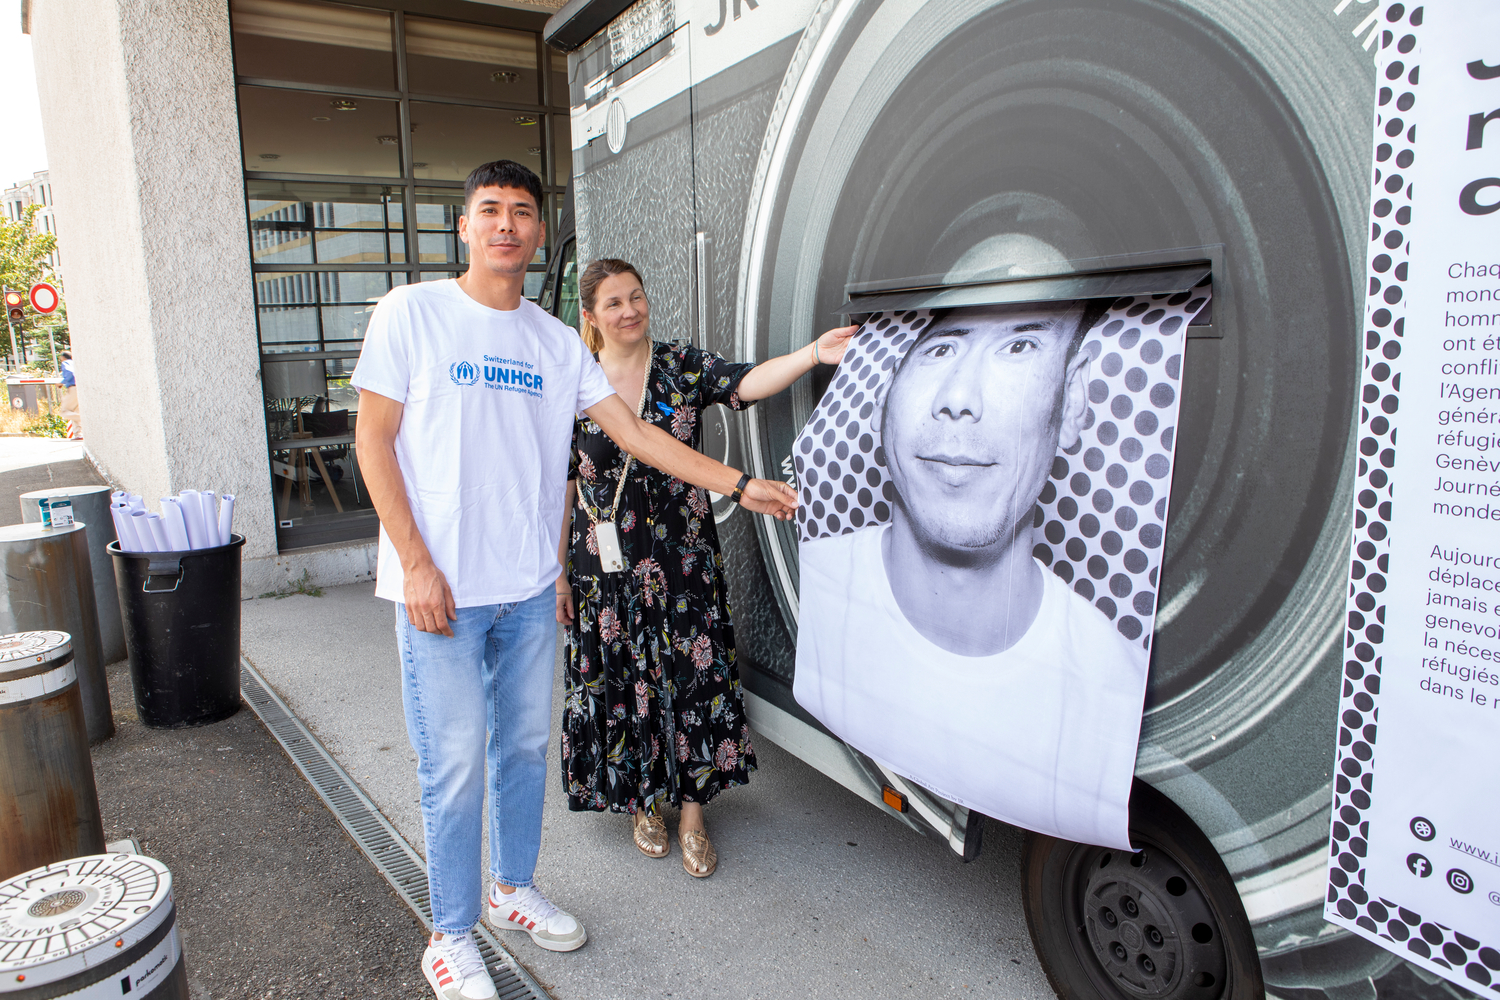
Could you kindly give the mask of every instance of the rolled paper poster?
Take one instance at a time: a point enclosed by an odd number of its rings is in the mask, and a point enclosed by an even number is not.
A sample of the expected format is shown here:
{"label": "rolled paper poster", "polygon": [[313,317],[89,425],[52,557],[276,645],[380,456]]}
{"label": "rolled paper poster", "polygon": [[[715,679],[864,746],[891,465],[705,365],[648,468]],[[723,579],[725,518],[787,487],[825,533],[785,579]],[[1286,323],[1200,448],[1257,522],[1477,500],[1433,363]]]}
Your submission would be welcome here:
{"label": "rolled paper poster", "polygon": [[221,545],[229,544],[232,540],[232,532],[233,510],[235,499],[234,495],[225,494],[220,497],[218,524],[219,541]]}
{"label": "rolled paper poster", "polygon": [[171,551],[185,551],[191,548],[179,497],[161,497],[161,513],[164,529],[166,530]]}
{"label": "rolled paper poster", "polygon": [[135,552],[142,551],[131,514],[127,504],[122,503],[111,505],[111,512],[120,546],[122,552]]}
{"label": "rolled paper poster", "polygon": [[206,531],[200,494],[195,490],[182,490],[179,495],[191,549],[200,549],[209,547],[209,537]]}
{"label": "rolled paper poster", "polygon": [[125,491],[117,490],[110,493],[111,504],[118,503],[127,503],[128,494]]}
{"label": "rolled paper poster", "polygon": [[162,515],[153,512],[147,513],[144,519],[152,534],[155,550],[161,552],[172,551],[173,547],[166,532]]}
{"label": "rolled paper poster", "polygon": [[144,510],[144,502],[142,496],[137,494],[129,494],[126,498],[126,502],[132,511],[139,510]]}
{"label": "rolled paper poster", "polygon": [[154,534],[151,529],[149,521],[149,514],[143,510],[131,510],[129,515],[140,547],[137,551],[148,552],[158,551]]}
{"label": "rolled paper poster", "polygon": [[225,543],[225,539],[219,536],[218,525],[217,496],[210,490],[202,490],[199,495],[204,518],[205,532],[211,547],[216,547]]}

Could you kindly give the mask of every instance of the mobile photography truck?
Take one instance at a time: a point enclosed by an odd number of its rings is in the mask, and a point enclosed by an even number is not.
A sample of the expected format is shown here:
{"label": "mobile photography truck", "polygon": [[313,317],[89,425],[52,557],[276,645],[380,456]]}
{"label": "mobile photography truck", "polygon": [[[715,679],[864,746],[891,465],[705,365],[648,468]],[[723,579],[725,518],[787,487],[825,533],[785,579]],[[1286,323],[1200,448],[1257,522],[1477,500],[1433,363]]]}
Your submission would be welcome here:
{"label": "mobile photography truck", "polygon": [[[1022,860],[1026,913],[1035,948],[1058,994],[1069,999],[1464,997],[1464,990],[1325,920],[1332,800],[1351,791],[1335,765],[1354,516],[1377,62],[1386,5],[1352,0],[573,0],[548,22],[545,41],[568,55],[572,137],[571,207],[541,302],[576,324],[578,268],[597,255],[626,259],[643,269],[658,339],[683,339],[741,362],[766,360],[801,347],[832,325],[1001,303],[1114,299],[1126,326],[1154,300],[1185,310],[1172,348],[1130,348],[1170,373],[1176,432],[1164,443],[1171,474],[1154,492],[1157,549],[1144,528],[1136,600],[1087,570],[1103,512],[1078,536],[1065,478],[1042,490],[1036,532],[1061,509],[1043,561],[1150,656],[1128,819],[1132,852],[1028,832]],[[741,678],[755,729],[901,822],[943,839],[966,860],[981,852],[985,818],[836,737],[795,695],[809,515],[783,524],[717,498],[713,508],[732,586]],[[742,412],[705,412],[705,451],[754,475],[793,482],[810,509],[811,438],[835,369],[827,365],[786,392]],[[1156,418],[1123,417],[1102,375],[1090,404],[1126,431],[1162,437]],[[1112,377],[1108,342],[1094,367]],[[896,703],[885,725],[911,726]]]}

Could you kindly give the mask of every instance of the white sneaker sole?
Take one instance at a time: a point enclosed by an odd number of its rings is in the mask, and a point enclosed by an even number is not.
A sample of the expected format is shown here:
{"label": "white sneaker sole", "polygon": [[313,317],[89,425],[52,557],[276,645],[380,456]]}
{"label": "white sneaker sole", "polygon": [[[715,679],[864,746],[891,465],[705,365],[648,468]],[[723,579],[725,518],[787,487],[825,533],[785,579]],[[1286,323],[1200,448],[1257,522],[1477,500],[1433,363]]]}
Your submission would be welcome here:
{"label": "white sneaker sole", "polygon": [[486,907],[486,921],[492,929],[502,931],[517,931],[526,933],[539,948],[554,952],[570,952],[581,948],[587,941],[586,931],[580,923],[576,939],[564,939],[548,938],[519,924],[499,916],[498,911],[487,902]]}
{"label": "white sneaker sole", "polygon": [[[426,979],[438,1000],[467,1000],[463,996],[460,987],[451,983],[446,987],[440,986],[438,980],[436,972],[427,961],[424,953],[422,968]],[[493,1000],[498,994],[491,992],[489,1000]]]}

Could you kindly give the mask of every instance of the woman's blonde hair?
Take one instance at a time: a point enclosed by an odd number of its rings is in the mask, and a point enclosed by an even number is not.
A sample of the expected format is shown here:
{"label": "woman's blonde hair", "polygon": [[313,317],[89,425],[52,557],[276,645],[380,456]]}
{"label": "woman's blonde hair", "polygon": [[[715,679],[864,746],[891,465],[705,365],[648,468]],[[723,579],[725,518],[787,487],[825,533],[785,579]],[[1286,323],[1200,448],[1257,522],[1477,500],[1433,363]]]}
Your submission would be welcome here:
{"label": "woman's blonde hair", "polygon": [[[578,279],[579,298],[582,308],[592,313],[596,304],[598,286],[608,277],[627,273],[633,275],[644,287],[644,281],[637,269],[627,261],[610,258],[600,258],[592,261],[584,269]],[[580,314],[580,334],[590,353],[597,353],[604,343],[602,334],[587,317]]]}

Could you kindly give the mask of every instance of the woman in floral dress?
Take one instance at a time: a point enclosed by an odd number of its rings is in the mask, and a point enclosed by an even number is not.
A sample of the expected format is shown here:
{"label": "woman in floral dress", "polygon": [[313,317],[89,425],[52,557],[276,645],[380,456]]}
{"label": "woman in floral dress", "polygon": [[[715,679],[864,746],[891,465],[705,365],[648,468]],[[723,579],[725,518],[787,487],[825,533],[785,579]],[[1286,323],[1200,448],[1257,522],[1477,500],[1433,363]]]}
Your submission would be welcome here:
{"label": "woman in floral dress", "polygon": [[[722,559],[707,492],[627,458],[590,419],[577,420],[560,560],[567,569],[557,582],[557,621],[569,626],[562,745],[563,776],[570,809],[632,813],[632,839],[647,857],[665,857],[669,847],[663,812],[669,806],[680,806],[679,837],[685,870],[698,878],[712,874],[718,858],[704,826],[702,807],[723,789],[745,783],[756,764],[742,702]],[[855,327],[830,331],[803,350],[758,365],[733,363],[694,347],[652,342],[649,335],[649,306],[638,271],[624,260],[594,260],[578,278],[585,340],[626,404],[640,403],[643,418],[697,448],[702,409],[718,402],[737,410],[786,388],[818,363],[837,364]],[[596,522],[616,525],[624,569],[607,573],[601,559]]]}

